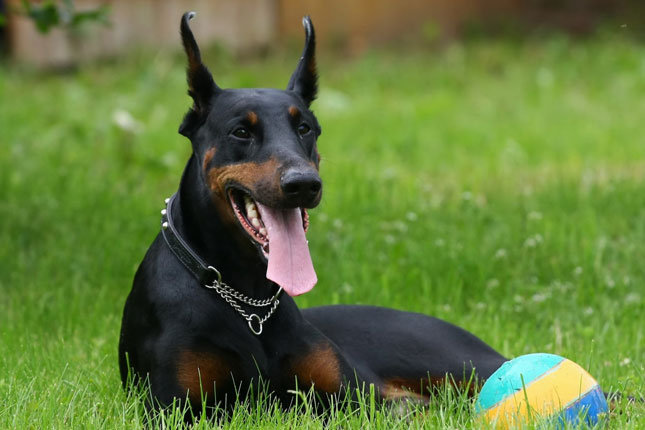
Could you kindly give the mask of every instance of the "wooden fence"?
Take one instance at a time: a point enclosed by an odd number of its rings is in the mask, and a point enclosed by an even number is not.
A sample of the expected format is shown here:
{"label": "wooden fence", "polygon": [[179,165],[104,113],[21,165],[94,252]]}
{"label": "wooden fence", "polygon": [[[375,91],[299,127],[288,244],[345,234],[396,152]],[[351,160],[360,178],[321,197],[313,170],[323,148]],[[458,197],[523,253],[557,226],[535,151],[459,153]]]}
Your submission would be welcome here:
{"label": "wooden fence", "polygon": [[[236,52],[261,48],[286,38],[300,38],[302,34],[301,19],[305,13],[312,16],[318,34],[319,45],[323,48],[331,46],[340,47],[352,53],[360,52],[370,46],[400,40],[414,40],[433,34],[437,37],[454,37],[467,22],[518,18],[543,0],[500,0],[75,0],[78,10],[96,7],[107,3],[110,8],[110,27],[93,24],[71,31],[56,29],[44,36],[38,33],[30,19],[11,14],[7,33],[9,52],[15,59],[42,65],[66,65],[92,58],[116,56],[132,47],[179,48],[178,27],[180,15],[189,9],[199,13],[193,28],[201,44],[219,42]],[[626,0],[569,0],[559,2],[565,5],[574,4],[574,17],[579,21],[583,10],[600,9]],[[17,5],[21,0],[5,0],[9,7]],[[567,21],[578,22],[569,15]]]}

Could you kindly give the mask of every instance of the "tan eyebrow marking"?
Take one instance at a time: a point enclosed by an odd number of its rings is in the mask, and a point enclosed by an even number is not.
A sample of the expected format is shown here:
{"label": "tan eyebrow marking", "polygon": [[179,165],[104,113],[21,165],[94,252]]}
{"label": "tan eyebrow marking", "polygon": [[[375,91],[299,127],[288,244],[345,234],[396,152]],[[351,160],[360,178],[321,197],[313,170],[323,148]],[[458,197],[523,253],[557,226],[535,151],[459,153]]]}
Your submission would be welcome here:
{"label": "tan eyebrow marking", "polygon": [[249,111],[246,117],[250,124],[252,125],[256,125],[258,121],[258,116],[255,112],[251,111]]}
{"label": "tan eyebrow marking", "polygon": [[297,117],[300,113],[299,109],[295,106],[291,105],[288,109],[289,114],[293,117]]}

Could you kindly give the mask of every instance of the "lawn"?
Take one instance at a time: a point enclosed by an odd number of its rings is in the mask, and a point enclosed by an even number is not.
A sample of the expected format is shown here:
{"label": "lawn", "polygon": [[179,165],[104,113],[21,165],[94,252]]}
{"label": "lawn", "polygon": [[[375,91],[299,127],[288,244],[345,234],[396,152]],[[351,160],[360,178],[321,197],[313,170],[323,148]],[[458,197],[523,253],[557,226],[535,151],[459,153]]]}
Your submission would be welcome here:
{"label": "lawn", "polygon": [[[319,141],[325,192],[322,204],[311,212],[310,246],[320,282],[314,290],[297,300],[303,307],[333,303],[359,303],[381,305],[436,315],[468,329],[510,357],[535,351],[561,354],[585,366],[605,388],[645,397],[645,49],[643,43],[605,32],[590,39],[573,40],[556,34],[524,39],[476,39],[431,49],[373,52],[352,60],[328,56],[320,57],[321,91],[314,107],[324,131]],[[142,403],[121,391],[116,355],[122,308],[138,264],[158,230],[163,199],[175,191],[191,146],[176,130],[191,100],[185,95],[184,59],[178,55],[141,53],[116,63],[95,63],[67,75],[44,74],[17,67],[0,67],[0,429],[100,428],[105,429],[138,428],[143,421]],[[479,428],[468,401],[445,392],[445,399],[402,420],[382,410],[339,411],[327,419],[331,428]],[[204,54],[219,86],[285,86],[298,55],[276,52],[263,59],[235,60],[217,49]],[[321,428],[321,419],[296,411],[246,412],[240,408],[229,423],[199,422],[199,428]],[[610,422],[609,429],[645,429],[644,405],[623,405]],[[166,428],[175,428],[173,414],[161,418]]]}

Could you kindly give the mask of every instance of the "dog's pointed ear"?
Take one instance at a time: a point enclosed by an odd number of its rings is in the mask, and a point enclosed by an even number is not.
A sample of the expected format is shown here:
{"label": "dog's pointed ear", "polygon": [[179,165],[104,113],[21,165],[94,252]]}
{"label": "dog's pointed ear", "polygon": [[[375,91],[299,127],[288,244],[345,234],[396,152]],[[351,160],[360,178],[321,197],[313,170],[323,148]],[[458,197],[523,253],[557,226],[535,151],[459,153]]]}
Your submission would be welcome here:
{"label": "dog's pointed ear", "polygon": [[192,98],[194,102],[193,106],[184,119],[179,131],[183,135],[188,136],[194,127],[195,123],[207,113],[209,101],[211,98],[219,89],[206,66],[202,63],[200,51],[188,22],[196,15],[193,11],[184,13],[181,19],[180,30],[183,46],[188,59],[187,72],[188,93]]}
{"label": "dog's pointed ear", "polygon": [[317,85],[318,78],[316,66],[315,51],[315,34],[313,25],[309,16],[305,16],[302,21],[305,31],[305,44],[301,58],[296,69],[290,79],[287,89],[295,92],[300,95],[309,107],[317,95],[318,83]]}

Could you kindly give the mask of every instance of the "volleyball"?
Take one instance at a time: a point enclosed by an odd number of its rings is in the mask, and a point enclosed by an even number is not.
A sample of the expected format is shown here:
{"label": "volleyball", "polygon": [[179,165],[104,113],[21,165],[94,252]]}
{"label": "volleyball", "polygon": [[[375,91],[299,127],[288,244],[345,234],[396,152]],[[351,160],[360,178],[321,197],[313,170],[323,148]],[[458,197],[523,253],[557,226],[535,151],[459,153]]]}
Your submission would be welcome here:
{"label": "volleyball", "polygon": [[553,354],[537,353],[521,356],[506,362],[486,380],[475,405],[479,417],[493,424],[496,429],[508,429],[520,427],[525,423],[535,420],[551,419],[557,422],[560,428],[566,422],[575,427],[584,422],[591,426],[596,425],[608,411],[608,406],[604,395],[597,381],[585,370],[573,361]]}

